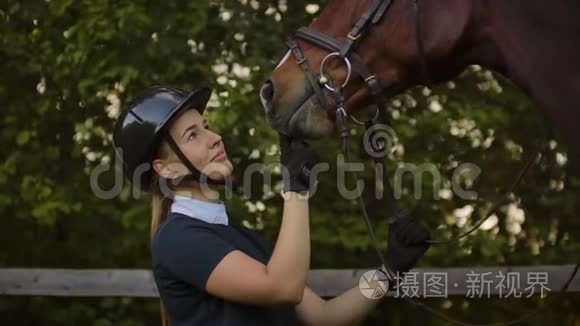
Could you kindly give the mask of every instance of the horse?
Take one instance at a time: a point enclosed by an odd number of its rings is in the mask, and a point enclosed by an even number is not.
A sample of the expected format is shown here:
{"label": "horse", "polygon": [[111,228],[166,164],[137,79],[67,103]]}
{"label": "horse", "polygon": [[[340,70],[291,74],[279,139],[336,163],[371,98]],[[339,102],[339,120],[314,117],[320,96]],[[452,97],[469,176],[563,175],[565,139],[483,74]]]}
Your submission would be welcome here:
{"label": "horse", "polygon": [[[560,136],[577,154],[580,147],[580,107],[576,101],[580,91],[580,2],[573,0],[556,0],[548,3],[538,0],[392,0],[380,18],[365,29],[363,37],[352,38],[349,32],[376,1],[370,0],[329,0],[308,29],[332,38],[344,44],[350,40],[357,42],[353,50],[381,85],[383,96],[394,96],[414,86],[425,84],[424,70],[428,70],[430,83],[435,84],[453,79],[471,65],[479,65],[505,77],[530,96]],[[260,96],[270,124],[278,131],[307,138],[316,138],[331,135],[336,127],[333,105],[321,106],[319,97],[332,104],[336,104],[336,97],[322,86],[311,83],[307,77],[290,50],[273,71],[260,90]],[[319,71],[321,67],[340,84],[345,81],[343,93],[347,114],[353,114],[368,106],[373,97],[362,78],[347,77],[351,72],[341,59],[323,63],[331,51],[303,38],[296,41],[301,52],[313,71]]]}

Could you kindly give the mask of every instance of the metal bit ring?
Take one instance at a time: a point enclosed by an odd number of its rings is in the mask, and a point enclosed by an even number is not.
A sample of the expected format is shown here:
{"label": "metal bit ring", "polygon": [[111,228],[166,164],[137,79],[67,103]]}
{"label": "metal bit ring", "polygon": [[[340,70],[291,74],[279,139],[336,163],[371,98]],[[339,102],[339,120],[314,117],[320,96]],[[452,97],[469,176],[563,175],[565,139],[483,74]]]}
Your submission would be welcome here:
{"label": "metal bit ring", "polygon": [[345,80],[341,87],[343,89],[348,85],[352,72],[352,67],[351,63],[349,59],[345,57],[341,57],[339,52],[333,52],[326,56],[323,60],[320,67],[320,83],[324,85],[325,88],[332,92],[336,92],[336,89],[330,85],[329,80],[325,74],[325,67],[329,59],[336,57],[342,58],[345,63],[347,67],[347,75]]}

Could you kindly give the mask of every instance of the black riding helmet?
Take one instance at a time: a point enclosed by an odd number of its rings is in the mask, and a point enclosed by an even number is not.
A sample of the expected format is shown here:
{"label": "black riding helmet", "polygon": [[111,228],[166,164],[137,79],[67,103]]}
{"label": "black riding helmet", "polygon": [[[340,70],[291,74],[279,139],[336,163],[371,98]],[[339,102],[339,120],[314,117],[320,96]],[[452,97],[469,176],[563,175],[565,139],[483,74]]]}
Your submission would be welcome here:
{"label": "black riding helmet", "polygon": [[[166,129],[171,120],[183,110],[191,108],[198,110],[202,114],[211,96],[211,90],[207,88],[200,88],[190,93],[180,89],[168,87],[152,87],[142,93],[132,102],[127,107],[120,115],[116,123],[113,134],[113,144],[117,157],[122,161],[124,172],[129,180],[142,191],[151,191],[153,176],[155,172],[152,168],[151,163],[162,140],[166,140],[172,149],[186,167],[190,170],[191,174],[186,177],[199,179],[202,175],[190,162],[181,151]],[[223,181],[214,181],[204,175],[204,180],[211,184],[223,184]]]}

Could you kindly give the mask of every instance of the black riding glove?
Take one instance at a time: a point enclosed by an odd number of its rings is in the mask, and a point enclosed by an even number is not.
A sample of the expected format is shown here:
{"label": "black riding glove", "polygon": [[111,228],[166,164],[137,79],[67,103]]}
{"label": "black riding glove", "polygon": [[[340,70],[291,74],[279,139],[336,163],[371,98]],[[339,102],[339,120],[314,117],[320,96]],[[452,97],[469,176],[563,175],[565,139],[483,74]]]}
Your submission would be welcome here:
{"label": "black riding glove", "polygon": [[431,245],[426,241],[430,240],[430,235],[428,229],[423,225],[413,218],[409,212],[404,212],[400,214],[398,219],[390,223],[386,258],[390,269],[400,277],[415,267],[420,258],[423,256]]}
{"label": "black riding glove", "polygon": [[281,153],[280,161],[283,167],[283,172],[282,170],[284,185],[283,192],[304,192],[309,191],[316,182],[316,176],[310,173],[312,167],[318,162],[315,155],[305,142],[296,140],[288,136],[279,133],[279,137]]}

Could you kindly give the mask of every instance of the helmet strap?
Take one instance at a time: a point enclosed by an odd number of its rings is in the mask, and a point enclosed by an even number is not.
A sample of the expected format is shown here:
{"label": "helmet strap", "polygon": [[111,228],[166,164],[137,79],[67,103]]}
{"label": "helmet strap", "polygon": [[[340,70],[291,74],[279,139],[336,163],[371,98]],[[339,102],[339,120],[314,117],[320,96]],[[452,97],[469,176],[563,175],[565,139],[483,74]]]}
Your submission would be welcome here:
{"label": "helmet strap", "polygon": [[188,158],[182,152],[177,144],[171,136],[168,133],[165,138],[171,148],[178,157],[183,164],[187,167],[191,174],[184,176],[183,180],[193,180],[199,182],[205,181],[208,185],[225,185],[227,180],[213,180],[208,176],[202,173],[192,165]]}

